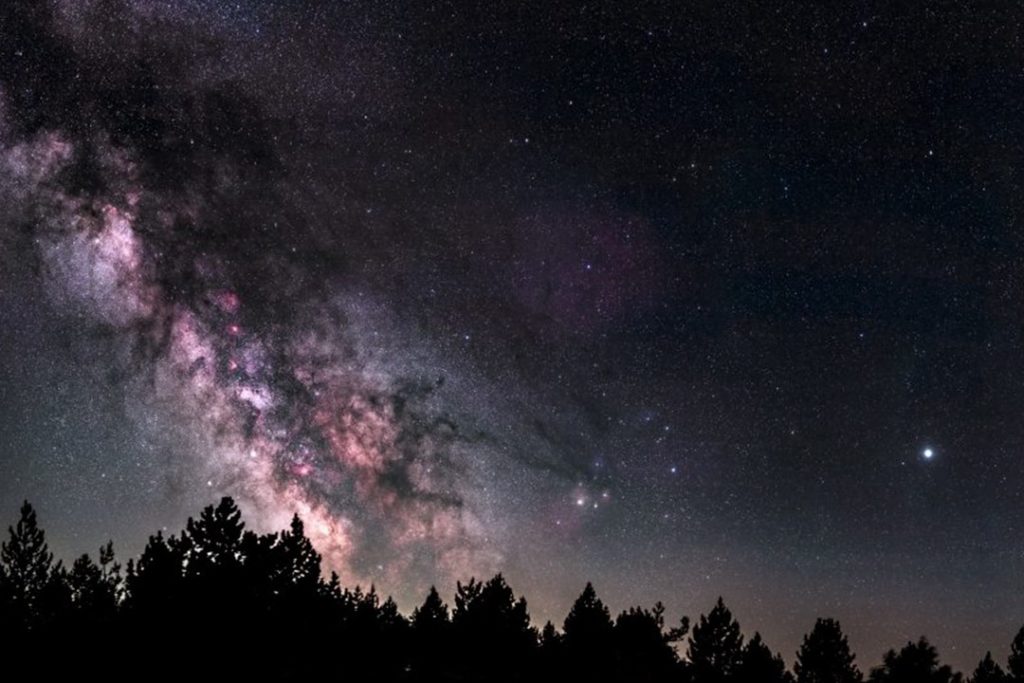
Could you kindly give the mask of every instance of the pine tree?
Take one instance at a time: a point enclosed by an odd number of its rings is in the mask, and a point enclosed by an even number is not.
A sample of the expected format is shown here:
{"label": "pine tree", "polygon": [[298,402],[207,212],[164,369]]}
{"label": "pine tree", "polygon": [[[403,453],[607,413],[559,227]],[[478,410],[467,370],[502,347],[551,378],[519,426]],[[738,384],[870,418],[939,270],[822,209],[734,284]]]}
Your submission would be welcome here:
{"label": "pine tree", "polygon": [[745,683],[791,683],[793,678],[786,669],[784,659],[778,654],[773,654],[769,648],[764,644],[760,634],[756,632],[744,649],[741,667],[736,680]]}
{"label": "pine tree", "polygon": [[454,635],[461,651],[457,663],[463,676],[476,680],[509,680],[521,678],[531,665],[537,646],[537,633],[531,626],[525,598],[516,598],[511,588],[505,581],[500,573],[484,584],[473,579],[467,584],[458,583],[452,620]]}
{"label": "pine tree", "polygon": [[553,624],[550,620],[545,623],[540,635],[540,644],[541,648],[551,650],[558,648],[561,644],[561,636]]}
{"label": "pine tree", "polygon": [[413,643],[412,652],[414,678],[418,680],[428,681],[441,679],[450,657],[450,642],[451,624],[448,607],[443,601],[435,587],[431,586],[430,590],[422,605],[413,611],[411,621]]}
{"label": "pine tree", "polygon": [[454,600],[453,623],[458,624],[463,624],[469,622],[474,616],[473,609],[478,600],[483,588],[483,584],[475,579],[475,577],[471,577],[468,583],[457,582],[456,587],[456,592]]}
{"label": "pine tree", "polygon": [[596,680],[605,680],[611,675],[614,665],[613,636],[614,626],[608,609],[597,596],[592,584],[588,582],[580,595],[572,606],[563,624],[562,647],[565,666],[576,675],[583,679]]}
{"label": "pine tree", "polygon": [[1012,641],[1011,646],[1010,654],[1008,658],[1008,672],[1014,681],[1020,682],[1024,682],[1024,627],[1023,625]]}
{"label": "pine tree", "polygon": [[432,634],[441,632],[450,625],[449,611],[447,606],[443,601],[435,587],[431,586],[429,593],[423,604],[412,612],[412,624],[415,631],[420,634]]}
{"label": "pine tree", "polygon": [[67,675],[73,675],[85,667],[98,666],[102,660],[105,646],[118,624],[121,583],[120,568],[114,560],[113,545],[109,543],[99,548],[99,564],[86,553],[76,559],[69,570],[60,579],[50,581],[54,584],[51,594],[56,601],[61,615],[56,638],[67,638],[64,648],[65,659],[56,666],[67,665]]}
{"label": "pine tree", "polygon": [[186,556],[189,574],[198,574],[210,567],[228,568],[239,565],[242,559],[240,551],[245,525],[241,520],[241,512],[230,497],[224,497],[216,508],[208,505],[202,512],[198,520],[188,519],[186,525],[186,531],[183,537],[189,541],[189,551]]}
{"label": "pine tree", "polygon": [[71,601],[77,613],[88,623],[101,624],[112,620],[116,612],[120,579],[109,566],[112,561],[105,553],[106,549],[101,547],[100,556],[102,561],[107,560],[107,565],[96,564],[86,553],[76,559],[67,575]]}
{"label": "pine tree", "polygon": [[937,650],[922,636],[917,642],[909,642],[898,652],[890,649],[884,656],[882,665],[873,669],[868,680],[872,683],[949,683],[955,679],[950,666],[940,665]]}
{"label": "pine tree", "polygon": [[9,541],[0,544],[0,590],[9,609],[9,618],[16,628],[31,628],[39,623],[42,617],[43,602],[51,581],[51,575],[56,569],[53,564],[53,557],[48,548],[43,530],[39,528],[35,511],[26,500],[20,510],[20,519],[15,527],[9,527]]}
{"label": "pine tree", "polygon": [[568,651],[585,651],[606,649],[610,643],[613,630],[613,623],[608,609],[597,596],[592,584],[588,582],[583,591],[572,606],[563,624],[563,641]]}
{"label": "pine tree", "polygon": [[290,583],[295,586],[313,586],[319,581],[321,573],[321,556],[317,553],[309,539],[305,536],[303,523],[297,514],[292,519],[289,530],[281,535],[281,544],[286,562],[287,576]]}
{"label": "pine tree", "polygon": [[394,599],[389,595],[380,606],[378,613],[378,622],[382,630],[386,632],[402,632],[409,627],[409,622],[401,613]]}
{"label": "pine tree", "polygon": [[703,683],[719,683],[732,680],[739,670],[742,663],[743,645],[743,637],[738,623],[734,619],[720,596],[708,616],[701,615],[698,623],[693,629],[687,654],[694,678]]}
{"label": "pine tree", "polygon": [[468,584],[457,584],[456,605],[453,615],[453,624],[467,630],[477,628],[482,632],[496,635],[503,634],[522,643],[535,639],[535,635],[529,624],[529,616],[525,598],[516,599],[514,593],[500,573],[484,584],[471,579]]}
{"label": "pine tree", "polygon": [[677,654],[671,643],[671,634],[664,631],[664,605],[658,603],[650,610],[635,606],[619,614],[615,623],[614,634],[617,680],[654,681],[667,680],[673,677],[679,664]]}
{"label": "pine tree", "polygon": [[[184,574],[184,566],[187,543],[173,536],[167,539],[160,532],[150,537],[138,560],[128,562],[126,569],[124,603],[121,611],[124,628],[124,648],[127,668],[142,668],[153,665],[147,644],[153,642],[166,642],[178,639],[196,627],[197,615],[189,609],[195,600],[188,588]],[[163,674],[184,675],[185,658],[180,657],[166,658],[166,666],[170,668]]]}
{"label": "pine tree", "polygon": [[150,536],[138,561],[129,561],[126,573],[125,585],[126,589],[126,602],[130,609],[141,617],[157,619],[167,610],[175,607],[183,596],[183,575],[185,550],[180,542],[173,536],[168,540],[164,539],[162,532],[158,531],[156,535]]}
{"label": "pine tree", "polygon": [[301,613],[313,609],[313,603],[319,598],[321,589],[321,558],[304,532],[304,526],[298,515],[294,515],[288,530],[275,534],[257,535],[246,530],[242,536],[240,555],[245,565],[245,580],[251,596],[261,596],[286,619],[302,617]]}
{"label": "pine tree", "polygon": [[986,652],[984,658],[980,661],[970,679],[970,683],[1006,683],[1008,679],[1006,674],[999,665],[992,657],[991,652]]}
{"label": "pine tree", "polygon": [[550,620],[545,623],[539,637],[539,645],[533,679],[539,681],[563,681],[566,677],[561,635]]}
{"label": "pine tree", "polygon": [[842,632],[839,621],[819,618],[810,633],[805,636],[794,665],[794,671],[797,683],[859,683],[862,679],[862,674],[856,666],[846,637]]}
{"label": "pine tree", "polygon": [[122,597],[123,581],[121,574],[121,565],[115,561],[115,555],[112,541],[110,541],[99,549],[99,564],[103,578],[110,588],[112,592],[116,603]]}
{"label": "pine tree", "polygon": [[[197,519],[189,518],[179,546],[184,558],[184,600],[180,608],[193,620],[191,644],[197,658],[206,657],[221,663],[219,668],[209,670],[210,676],[229,675],[230,660],[224,653],[245,643],[255,643],[257,647],[263,647],[270,628],[278,628],[267,616],[280,607],[280,589],[276,595],[267,572],[252,572],[252,566],[271,567],[275,564],[271,555],[277,534],[262,538],[246,532],[239,509],[230,497],[223,497],[217,506],[207,506]],[[260,557],[246,556],[246,550],[259,549]],[[252,664],[247,660],[238,664]]]}

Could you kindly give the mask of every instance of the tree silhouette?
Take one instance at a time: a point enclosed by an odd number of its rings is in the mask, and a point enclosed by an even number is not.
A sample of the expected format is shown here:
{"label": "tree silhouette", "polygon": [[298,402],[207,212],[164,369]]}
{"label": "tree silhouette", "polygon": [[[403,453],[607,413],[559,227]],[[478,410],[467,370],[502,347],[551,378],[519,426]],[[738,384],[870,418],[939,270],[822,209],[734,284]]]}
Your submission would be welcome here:
{"label": "tree silhouette", "polygon": [[43,530],[39,528],[35,511],[26,500],[20,508],[20,518],[16,525],[8,528],[8,540],[0,545],[0,593],[6,617],[4,621],[12,628],[30,630],[39,626],[44,602],[51,587],[51,575],[55,570],[52,553],[48,549]]}
{"label": "tree silhouette", "polygon": [[[186,543],[174,536],[165,539],[161,531],[150,537],[140,557],[127,563],[125,579],[125,597],[121,608],[124,637],[124,658],[129,668],[144,671],[152,666],[152,642],[180,642],[183,634],[191,632],[201,617],[190,608],[196,599],[184,575]],[[179,657],[165,659],[162,673],[168,676],[186,675],[187,663]],[[211,652],[203,652],[208,656],[213,656]]]}
{"label": "tree silhouette", "polygon": [[1013,639],[1008,660],[1008,672],[1014,681],[1024,681],[1024,626],[1022,626]]}
{"label": "tree silhouette", "polygon": [[321,558],[305,535],[303,521],[295,514],[288,529],[276,534],[257,535],[247,531],[242,533],[237,556],[247,589],[247,598],[256,599],[266,604],[269,610],[282,618],[298,617],[315,608],[315,603],[321,598]]}
{"label": "tree silhouette", "polygon": [[715,605],[707,616],[701,615],[698,623],[693,629],[689,642],[688,657],[694,678],[703,683],[720,683],[733,680],[739,671],[742,663],[743,651],[743,638],[738,622],[734,620],[731,613],[725,605],[723,600],[720,596]]}
{"label": "tree silhouette", "polygon": [[283,571],[278,576],[285,587],[299,588],[305,590],[314,590],[321,578],[321,556],[317,553],[309,539],[305,536],[303,523],[297,514],[292,519],[289,530],[281,534],[278,546],[282,560]]}
{"label": "tree silhouette", "polygon": [[882,665],[873,669],[868,680],[872,683],[949,683],[960,678],[955,678],[950,666],[940,665],[936,649],[922,636],[917,642],[909,642],[898,652],[890,650],[884,655]]}
{"label": "tree silhouette", "polygon": [[773,654],[769,648],[763,643],[760,633],[756,632],[744,649],[740,668],[736,680],[745,683],[792,683],[793,677],[786,669],[785,663],[780,654]]}
{"label": "tree silhouette", "polygon": [[343,643],[344,651],[349,655],[345,660],[346,677],[358,680],[396,680],[407,667],[410,623],[401,615],[394,601],[389,597],[383,600],[373,585],[365,592],[359,587],[341,590],[332,605],[334,617],[330,622],[330,629],[337,633],[327,641],[327,649],[337,651],[338,643]]}
{"label": "tree silhouette", "polygon": [[689,624],[684,618],[682,626],[667,633],[664,629],[664,606],[657,602],[652,610],[635,607],[621,613],[616,619],[614,636],[617,659],[616,680],[659,681],[680,676],[678,657],[671,643],[682,638]]}
{"label": "tree silhouette", "polygon": [[484,585],[472,578],[468,584],[458,583],[453,614],[453,629],[460,649],[455,664],[462,675],[477,680],[525,680],[537,647],[537,634],[531,626],[525,598],[516,599],[512,590],[499,573]]}
{"label": "tree silhouette", "polygon": [[158,615],[166,615],[181,607],[185,589],[183,573],[184,553],[181,543],[173,536],[167,541],[159,530],[156,535],[150,537],[138,561],[129,560],[126,570],[126,592],[125,609],[145,627],[152,626],[148,622]]}
{"label": "tree silhouette", "polygon": [[565,672],[562,636],[551,621],[547,621],[541,631],[539,639],[539,650],[536,665],[539,680],[561,681],[565,676]]}
{"label": "tree silhouette", "polygon": [[[803,640],[792,675],[756,632],[748,642],[721,597],[690,633],[685,616],[675,628],[665,628],[664,605],[628,608],[614,619],[589,582],[566,615],[561,634],[549,620],[540,634],[531,625],[525,598],[516,595],[500,573],[487,581],[458,582],[452,611],[434,586],[407,619],[392,598],[358,587],[344,588],[337,573],[321,577],[321,560],[297,515],[283,532],[258,534],[246,529],[235,501],[225,498],[189,520],[180,535],[153,534],[138,558],[128,560],[123,577],[110,542],[100,548],[97,560],[82,554],[66,569],[52,557],[31,506],[26,502],[0,550],[0,644],[4,648],[3,673],[18,680],[37,677],[44,661],[48,677],[70,678],[108,666],[111,643],[117,643],[119,666],[146,678],[175,678],[305,680],[340,678],[350,681],[443,683],[582,680],[625,683],[860,683],[861,676],[838,622],[821,618]],[[871,670],[870,683],[961,683],[961,676],[939,662],[936,650],[924,638],[884,655],[882,665]],[[970,679],[972,683],[1007,683],[1011,680],[987,652]],[[1010,671],[1018,670],[1024,656],[1024,628],[1011,645]],[[688,637],[687,658],[679,658],[675,644]],[[169,644],[170,656],[161,656],[161,645]]]}
{"label": "tree silhouette", "polygon": [[57,667],[65,675],[73,675],[85,667],[100,666],[104,656],[104,642],[119,630],[119,605],[123,587],[119,564],[115,563],[112,542],[99,548],[99,563],[85,553],[75,560],[68,571],[56,571],[51,574],[49,594],[55,608],[53,624],[47,639],[53,641],[65,641],[64,657]]}
{"label": "tree silhouette", "polygon": [[447,630],[450,625],[450,620],[448,607],[443,601],[435,587],[431,586],[427,597],[422,605],[414,610],[412,616],[413,627],[417,632],[425,635],[441,633]]}
{"label": "tree silhouette", "polygon": [[1006,674],[999,665],[993,660],[990,650],[979,663],[970,678],[970,683],[1006,683],[1008,679]]}
{"label": "tree silhouette", "polygon": [[[243,613],[251,622],[247,642],[270,648],[285,639],[306,643],[310,647],[327,647],[329,612],[324,596],[321,574],[321,558],[305,535],[303,521],[295,514],[287,530],[274,534],[257,535],[249,531],[243,531],[238,555],[241,566],[234,570],[241,576],[242,586],[238,597],[247,604]],[[305,658],[294,658],[281,668],[280,675],[298,677],[315,674],[315,667]]]}
{"label": "tree silhouette", "polygon": [[842,632],[839,621],[819,618],[810,633],[805,636],[794,665],[794,671],[797,683],[857,683],[862,680],[862,674],[854,663],[855,657],[851,651],[846,637]]}
{"label": "tree silhouette", "polygon": [[224,661],[223,669],[213,668],[212,674],[227,675],[232,669],[225,663],[231,660],[223,655],[238,650],[251,643],[261,648],[266,647],[266,632],[260,628],[265,622],[267,603],[265,587],[266,577],[253,583],[254,576],[245,570],[247,556],[243,552],[243,538],[245,547],[261,553],[258,564],[264,566],[270,561],[262,555],[271,551],[275,538],[256,539],[246,534],[239,510],[232,499],[224,497],[217,506],[206,506],[197,519],[189,518],[179,546],[184,563],[183,572],[186,590],[183,605],[191,622],[191,646],[197,657],[208,658],[216,664]]}
{"label": "tree silhouette", "polygon": [[99,549],[99,564],[95,563],[86,553],[76,559],[67,575],[67,581],[70,592],[70,598],[79,622],[87,627],[103,627],[113,622],[116,616],[122,583],[119,566],[114,560],[113,543],[109,543]]}
{"label": "tree silhouette", "polygon": [[216,508],[207,505],[197,521],[190,517],[187,521],[184,537],[187,541],[186,564],[186,573],[191,576],[200,576],[205,572],[212,572],[216,573],[220,570],[231,570],[240,566],[242,561],[241,546],[245,526],[241,519],[241,513],[231,498],[224,496]]}
{"label": "tree silhouette", "polygon": [[542,629],[540,636],[540,646],[544,648],[549,648],[554,649],[560,647],[562,642],[561,634],[557,630],[551,621],[547,621]]}
{"label": "tree silhouette", "polygon": [[428,594],[422,605],[413,611],[411,619],[413,643],[412,660],[411,664],[413,676],[416,680],[428,681],[441,679],[446,669],[448,660],[451,654],[449,644],[452,627],[448,608],[435,587],[431,586]]}
{"label": "tree silhouette", "polygon": [[572,606],[564,621],[562,638],[564,663],[573,674],[585,679],[607,680],[610,676],[615,662],[613,647],[614,626],[608,609],[597,596],[592,584],[589,581]]}

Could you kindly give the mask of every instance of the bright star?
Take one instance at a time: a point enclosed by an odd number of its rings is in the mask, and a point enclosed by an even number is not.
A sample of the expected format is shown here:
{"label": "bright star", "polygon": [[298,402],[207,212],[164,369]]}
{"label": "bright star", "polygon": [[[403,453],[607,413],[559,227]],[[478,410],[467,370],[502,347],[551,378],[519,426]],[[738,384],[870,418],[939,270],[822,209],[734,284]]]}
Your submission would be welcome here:
{"label": "bright star", "polygon": [[923,457],[926,459],[930,459],[934,456],[934,452],[932,448],[925,448],[922,453]]}

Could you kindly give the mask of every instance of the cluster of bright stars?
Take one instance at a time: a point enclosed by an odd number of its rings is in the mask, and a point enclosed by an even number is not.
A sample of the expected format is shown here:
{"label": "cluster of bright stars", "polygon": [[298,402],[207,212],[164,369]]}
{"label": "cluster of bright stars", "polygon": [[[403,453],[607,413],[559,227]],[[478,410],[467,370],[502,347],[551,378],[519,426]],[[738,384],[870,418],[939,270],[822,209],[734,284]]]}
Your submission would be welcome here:
{"label": "cluster of bright stars", "polygon": [[575,505],[580,508],[584,508],[589,507],[597,510],[602,502],[608,502],[610,499],[610,491],[603,491],[599,497],[589,498],[583,494],[578,495],[575,499]]}

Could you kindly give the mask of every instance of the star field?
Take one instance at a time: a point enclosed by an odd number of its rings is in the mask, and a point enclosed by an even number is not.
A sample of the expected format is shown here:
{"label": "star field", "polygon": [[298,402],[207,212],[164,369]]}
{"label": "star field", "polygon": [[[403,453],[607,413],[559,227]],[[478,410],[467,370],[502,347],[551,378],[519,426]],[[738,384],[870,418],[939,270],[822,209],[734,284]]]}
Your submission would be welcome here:
{"label": "star field", "polygon": [[134,555],[155,529],[180,527],[185,517],[222,495],[234,496],[257,528],[281,528],[298,511],[326,562],[348,582],[374,583],[408,609],[430,586],[501,571],[529,598],[533,621],[559,620],[588,579],[614,609],[663,599],[671,613],[698,614],[723,594],[746,629],[757,630],[789,660],[817,616],[839,617],[861,659],[873,663],[887,647],[926,633],[949,663],[967,669],[989,649],[1001,657],[1024,615],[1021,487],[1024,389],[1021,210],[1024,62],[1020,11],[1009,6],[896,8],[871,1],[834,6],[624,3],[163,2],[153,0],[15,1],[0,11],[0,442],[0,510],[12,521],[23,498],[31,499],[59,556],[72,557],[112,537],[121,555]]}

